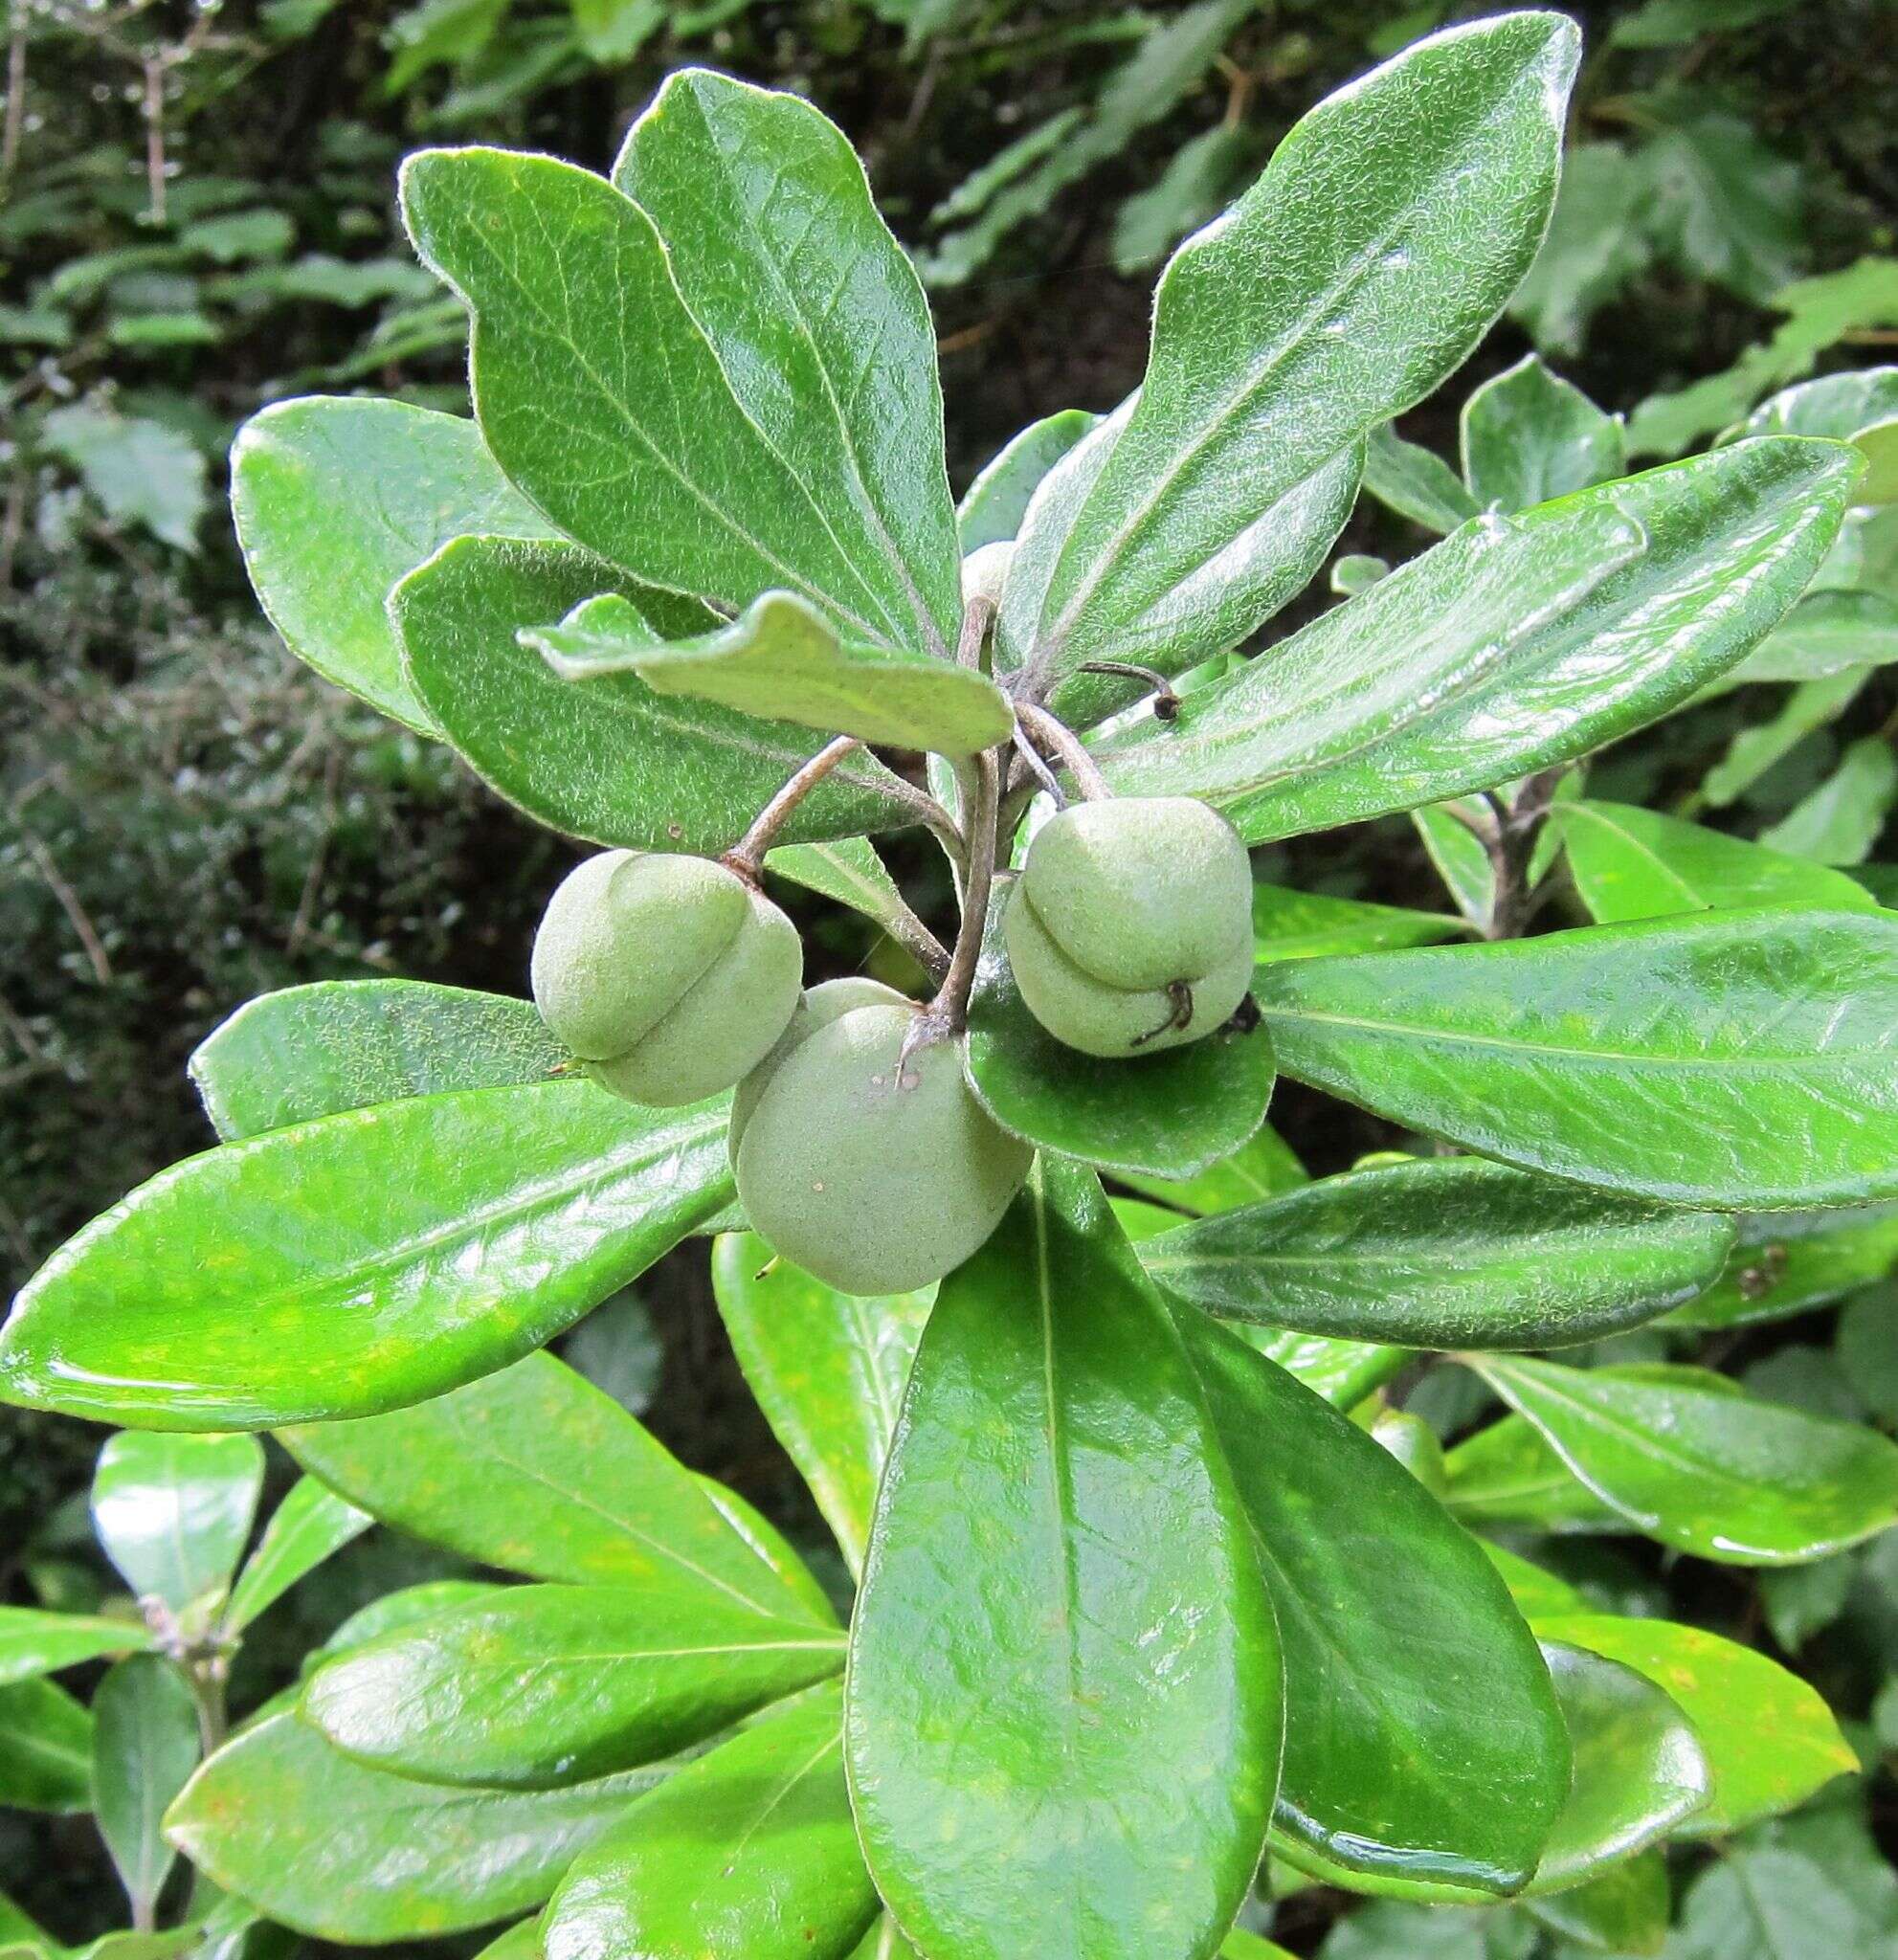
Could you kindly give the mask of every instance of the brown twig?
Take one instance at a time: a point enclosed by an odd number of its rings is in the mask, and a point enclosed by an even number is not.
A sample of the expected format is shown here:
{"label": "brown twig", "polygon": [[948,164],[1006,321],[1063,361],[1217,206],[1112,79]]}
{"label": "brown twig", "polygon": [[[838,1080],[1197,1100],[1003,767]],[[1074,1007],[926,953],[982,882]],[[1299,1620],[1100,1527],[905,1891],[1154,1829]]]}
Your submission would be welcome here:
{"label": "brown twig", "polygon": [[1026,702],[1016,702],[1016,721],[1040,748],[1059,757],[1072,774],[1083,800],[1103,800],[1112,794],[1099,767],[1065,724],[1044,708]]}
{"label": "brown twig", "polygon": [[81,943],[96,977],[100,985],[109,985],[115,976],[102,943],[76,892],[64,879],[42,840],[33,831],[23,828],[21,834],[28,851]]}
{"label": "brown twig", "polygon": [[864,744],[857,737],[839,736],[820,749],[793,774],[768,802],[733,849],[724,855],[721,861],[754,887],[760,882],[764,855],[795,810],[826,777],[850,756],[863,748]]}

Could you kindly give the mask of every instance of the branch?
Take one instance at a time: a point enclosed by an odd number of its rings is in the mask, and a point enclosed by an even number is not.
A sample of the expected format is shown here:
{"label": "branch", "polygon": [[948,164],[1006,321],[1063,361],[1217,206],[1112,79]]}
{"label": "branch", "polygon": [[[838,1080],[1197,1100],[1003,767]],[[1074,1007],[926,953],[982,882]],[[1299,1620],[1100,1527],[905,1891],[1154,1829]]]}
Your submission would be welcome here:
{"label": "branch", "polygon": [[1073,775],[1083,800],[1104,800],[1112,794],[1101,770],[1071,730],[1048,710],[1025,702],[1016,702],[1016,722],[1041,747],[1059,757]]}

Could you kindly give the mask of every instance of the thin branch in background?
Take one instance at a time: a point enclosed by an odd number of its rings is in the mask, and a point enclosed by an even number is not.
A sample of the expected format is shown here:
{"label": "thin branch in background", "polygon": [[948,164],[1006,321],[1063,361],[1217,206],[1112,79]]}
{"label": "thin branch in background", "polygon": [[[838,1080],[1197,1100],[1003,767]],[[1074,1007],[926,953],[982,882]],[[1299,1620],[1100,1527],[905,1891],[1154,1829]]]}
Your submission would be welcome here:
{"label": "thin branch in background", "polygon": [[103,945],[77,894],[63,877],[42,840],[33,832],[23,826],[21,834],[28,852],[78,935],[98,981],[102,985],[109,985],[115,977]]}
{"label": "thin branch in background", "polygon": [[18,159],[24,123],[27,82],[27,0],[13,0],[9,12],[11,25],[7,65],[7,92],[4,122],[0,126],[0,193],[9,187]]}

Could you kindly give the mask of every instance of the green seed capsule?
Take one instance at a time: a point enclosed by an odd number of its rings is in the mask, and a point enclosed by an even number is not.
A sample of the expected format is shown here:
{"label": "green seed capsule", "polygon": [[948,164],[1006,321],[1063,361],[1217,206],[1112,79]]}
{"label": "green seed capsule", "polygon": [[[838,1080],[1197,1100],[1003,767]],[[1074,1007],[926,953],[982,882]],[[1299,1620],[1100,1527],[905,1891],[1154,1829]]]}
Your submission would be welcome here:
{"label": "green seed capsule", "polygon": [[730,1086],[756,1065],[784,1032],[799,1001],[803,951],[795,930],[785,914],[719,862],[688,856],[614,851],[584,861],[556,890],[537,933],[532,959],[532,992],[547,1025],[604,1087],[636,1102],[668,1106],[694,1102]]}
{"label": "green seed capsule", "polygon": [[1125,798],[1071,805],[1038,832],[1003,919],[1004,939],[1016,987],[1033,1014],[1061,1041],[1091,1056],[1120,1058],[1151,1053],[1197,1039],[1222,1026],[1245,997],[1252,971],[1251,876],[1245,846],[1225,817],[1191,798]]}
{"label": "green seed capsule", "polygon": [[780,1254],[843,1293],[882,1294],[914,1290],[941,1277],[980,1249],[1026,1177],[1033,1148],[996,1126],[977,1105],[963,1078],[959,1043],[944,1040],[915,1051],[898,1080],[898,1055],[919,1011],[908,1002],[858,1004],[820,1001],[821,987],[811,995],[811,1020],[768,1062],[761,1086],[746,1083],[734,1112],[733,1163],[740,1199],[748,1221]]}

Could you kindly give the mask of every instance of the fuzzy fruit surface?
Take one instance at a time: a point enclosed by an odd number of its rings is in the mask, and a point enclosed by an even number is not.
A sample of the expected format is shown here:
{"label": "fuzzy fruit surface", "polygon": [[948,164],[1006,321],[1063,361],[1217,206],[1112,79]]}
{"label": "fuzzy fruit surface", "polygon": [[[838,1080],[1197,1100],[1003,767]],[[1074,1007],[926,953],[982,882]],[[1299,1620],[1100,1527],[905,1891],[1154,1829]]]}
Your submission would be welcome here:
{"label": "fuzzy fruit surface", "polygon": [[902,1000],[854,1003],[814,989],[808,1020],[766,1065],[762,1085],[746,1084],[734,1108],[731,1155],[741,1202],[751,1225],[779,1254],[846,1294],[884,1294],[919,1289],[960,1264],[986,1241],[1027,1175],[1034,1151],[984,1115],[963,1079],[959,1043],[941,1040],[914,1053],[898,1082],[897,1055],[920,1010]]}
{"label": "fuzzy fruit surface", "polygon": [[584,861],[557,888],[537,931],[532,959],[532,993],[547,1024],[604,1087],[636,1102],[663,1106],[692,1102],[732,1085],[755,1066],[783,1034],[799,1003],[803,948],[787,916],[721,863],[692,856],[612,851]]}
{"label": "fuzzy fruit surface", "polygon": [[1253,951],[1250,866],[1244,845],[1226,818],[1192,798],[1113,798],[1072,805],[1037,833],[1004,917],[1004,938],[1015,981],[1029,1010],[1060,1041],[1090,1055],[1116,1058],[1154,1052],[1200,1038],[1217,1029],[1238,1009],[1250,984]]}

